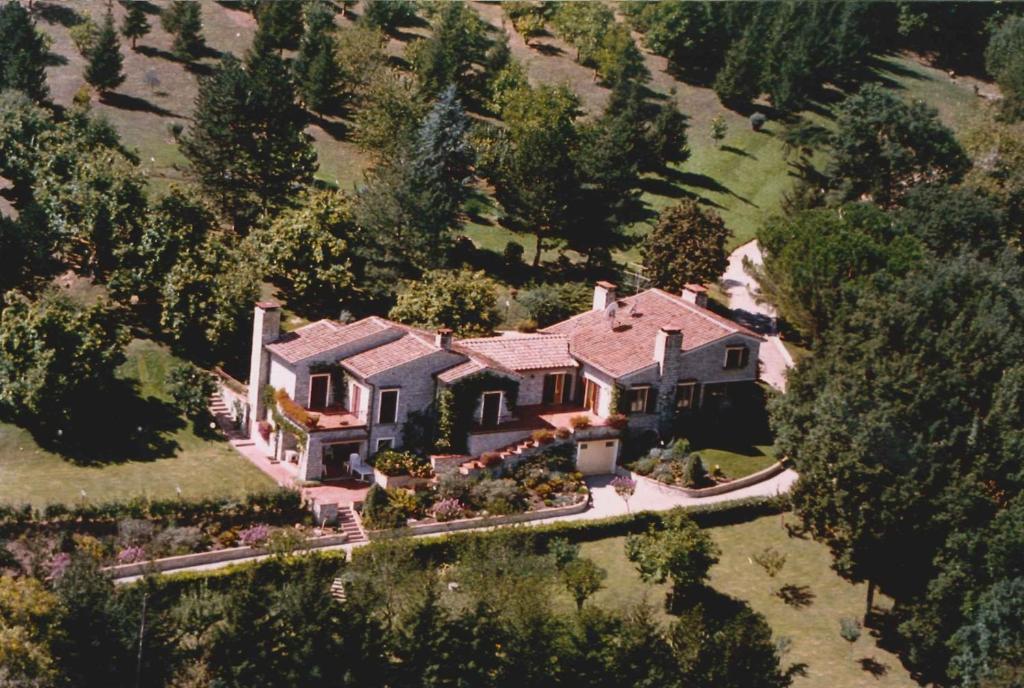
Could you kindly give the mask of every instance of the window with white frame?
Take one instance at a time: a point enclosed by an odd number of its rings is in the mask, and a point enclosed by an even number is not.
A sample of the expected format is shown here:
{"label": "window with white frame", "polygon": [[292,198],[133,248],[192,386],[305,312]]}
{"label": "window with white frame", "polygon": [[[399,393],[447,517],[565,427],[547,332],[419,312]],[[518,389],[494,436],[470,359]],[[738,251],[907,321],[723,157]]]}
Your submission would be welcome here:
{"label": "window with white frame", "polygon": [[627,393],[627,406],[629,413],[645,413],[649,412],[649,406],[651,399],[650,388],[646,386],[631,387]]}
{"label": "window with white frame", "polygon": [[383,389],[379,395],[377,423],[381,424],[391,424],[397,422],[397,417],[399,394],[399,389]]}
{"label": "window with white frame", "polygon": [[749,349],[745,346],[730,346],[726,348],[724,368],[729,369],[741,369],[747,366],[749,355]]}
{"label": "window with white frame", "polygon": [[362,411],[363,387],[354,381],[350,383],[349,396],[349,412],[356,416],[361,418],[363,414]]}
{"label": "window with white frame", "polygon": [[327,407],[330,393],[331,377],[328,373],[311,374],[309,380],[308,408],[313,409],[323,409]]}
{"label": "window with white frame", "polygon": [[675,401],[677,410],[684,411],[692,409],[694,405],[697,382],[684,382],[677,384]]}

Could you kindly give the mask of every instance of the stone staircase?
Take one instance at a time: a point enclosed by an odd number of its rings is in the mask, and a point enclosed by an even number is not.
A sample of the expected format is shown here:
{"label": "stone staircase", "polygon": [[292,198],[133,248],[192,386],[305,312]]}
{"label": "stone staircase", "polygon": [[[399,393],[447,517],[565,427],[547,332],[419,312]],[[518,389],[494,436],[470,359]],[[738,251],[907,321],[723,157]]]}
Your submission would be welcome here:
{"label": "stone staircase", "polygon": [[332,581],[330,589],[330,596],[340,603],[343,603],[347,601],[347,595],[343,581],[339,576]]}
{"label": "stone staircase", "polygon": [[359,519],[350,505],[339,505],[337,527],[347,535],[347,544],[354,544],[366,542],[368,539],[362,527]]}
{"label": "stone staircase", "polygon": [[208,408],[219,428],[230,440],[238,440],[247,439],[241,431],[237,429],[234,422],[231,417],[231,410],[218,391],[208,397]]}
{"label": "stone staircase", "polygon": [[[493,452],[501,456],[501,466],[512,467],[540,451],[572,440],[571,435],[570,438],[560,439],[541,444],[528,437]],[[475,475],[485,468],[477,458],[462,464],[459,468],[459,472],[464,475]]]}

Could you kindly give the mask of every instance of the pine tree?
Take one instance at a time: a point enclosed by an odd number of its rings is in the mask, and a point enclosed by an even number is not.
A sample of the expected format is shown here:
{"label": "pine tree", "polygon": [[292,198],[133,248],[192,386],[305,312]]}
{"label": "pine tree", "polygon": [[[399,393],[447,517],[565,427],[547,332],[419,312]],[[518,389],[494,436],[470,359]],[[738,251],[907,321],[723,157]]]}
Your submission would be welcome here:
{"label": "pine tree", "polygon": [[46,48],[41,34],[37,31],[29,14],[19,2],[5,2],[0,8],[0,91],[8,89],[19,89],[36,101],[45,100],[49,94],[45,81]]}
{"label": "pine tree", "polygon": [[316,2],[307,8],[306,21],[306,29],[299,46],[299,50],[294,63],[294,69],[297,88],[306,107],[314,112],[323,113],[331,110],[337,104],[340,94],[340,69],[336,55],[337,45],[333,35],[335,28],[333,12],[322,2]]}
{"label": "pine tree", "polygon": [[125,77],[122,71],[123,63],[123,57],[120,52],[120,43],[115,28],[112,14],[108,11],[99,32],[95,46],[90,50],[89,61],[84,74],[86,81],[102,94],[111,90],[123,83]]}
{"label": "pine tree", "polygon": [[185,60],[193,59],[199,55],[204,45],[204,39],[202,33],[202,24],[201,7],[199,3],[186,0],[173,0],[170,6],[161,13],[161,24],[165,31],[174,35],[174,40],[172,46],[172,52],[178,59]]}
{"label": "pine tree", "polygon": [[[259,3],[255,14],[259,27],[259,31],[270,45],[279,50],[290,49],[295,49],[303,32],[302,17],[303,19],[302,3],[292,0],[265,0]],[[325,3],[317,2],[316,6],[326,9]]]}
{"label": "pine tree", "polygon": [[258,40],[248,55],[245,67],[233,56],[226,56],[215,74],[201,82],[192,125],[182,138],[181,149],[190,162],[192,174],[197,178],[206,193],[239,230],[247,225],[254,212],[275,207],[299,187],[309,183],[316,168],[316,156],[304,131],[305,122],[300,109],[296,106],[294,90],[286,64],[267,43]]}
{"label": "pine tree", "polygon": [[137,40],[148,34],[151,28],[141,2],[128,2],[126,5],[126,14],[122,23],[121,32],[123,36],[131,40],[132,44],[132,49],[136,50]]}

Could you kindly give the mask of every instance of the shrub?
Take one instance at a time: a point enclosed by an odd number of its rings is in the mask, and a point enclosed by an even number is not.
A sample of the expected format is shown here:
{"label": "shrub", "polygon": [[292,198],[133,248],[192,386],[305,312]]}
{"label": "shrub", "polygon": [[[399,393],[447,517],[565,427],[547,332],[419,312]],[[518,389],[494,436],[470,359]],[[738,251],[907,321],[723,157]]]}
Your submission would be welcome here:
{"label": "shrub", "polygon": [[513,267],[518,266],[523,262],[524,248],[522,244],[514,241],[508,241],[503,251],[503,256],[506,266]]}
{"label": "shrub", "polygon": [[462,475],[457,472],[453,472],[442,475],[439,479],[437,493],[441,500],[455,500],[464,503],[469,503],[472,487],[472,483],[467,477]]}
{"label": "shrub", "polygon": [[373,460],[373,466],[383,474],[390,477],[401,475],[409,475],[413,477],[430,477],[432,470],[428,461],[409,452],[402,452],[394,450],[385,450],[378,453]]}
{"label": "shrub", "polygon": [[258,423],[258,431],[260,435],[264,442],[269,442],[272,429],[270,422],[266,420],[260,420]]}
{"label": "shrub", "polygon": [[615,429],[624,429],[628,424],[628,417],[620,413],[615,413],[606,418],[606,425]]}
{"label": "shrub", "polygon": [[439,521],[449,521],[461,518],[464,514],[464,508],[461,502],[456,499],[443,499],[435,504],[432,510],[434,517]]}
{"label": "shrub", "polygon": [[304,549],[306,544],[306,536],[296,528],[289,527],[274,530],[267,539],[266,546],[271,555],[277,557],[287,556],[301,549]]}
{"label": "shrub", "polygon": [[755,112],[750,116],[749,120],[752,130],[756,132],[761,131],[768,118],[761,112]]}
{"label": "shrub", "polygon": [[572,472],[575,468],[575,446],[570,443],[548,448],[533,457],[530,461],[531,464],[538,464],[543,465],[548,471],[567,472]]}
{"label": "shrub", "polygon": [[155,530],[154,524],[144,519],[124,519],[118,523],[117,544],[122,547],[145,547],[152,541]]}
{"label": "shrub", "polygon": [[152,549],[157,556],[172,556],[192,553],[199,550],[204,538],[202,533],[198,527],[189,526],[187,527],[176,527],[168,528],[157,534],[152,543]]}
{"label": "shrub", "polygon": [[661,454],[662,458],[677,459],[683,459],[691,453],[689,440],[683,438],[678,438],[666,447]]}
{"label": "shrub", "polygon": [[473,487],[472,493],[473,501],[491,514],[502,515],[520,512],[526,509],[525,495],[522,488],[510,479],[486,479],[479,482]]}
{"label": "shrub", "polygon": [[391,529],[404,527],[406,523],[406,518],[402,513],[391,506],[390,497],[386,490],[378,485],[373,485],[367,493],[362,511],[362,517],[365,524],[373,529]]}
{"label": "shrub", "polygon": [[580,414],[570,418],[570,425],[575,429],[585,429],[591,427],[591,420],[588,415]]}
{"label": "shrub", "polygon": [[554,439],[554,434],[552,431],[544,429],[535,430],[531,435],[531,439],[539,445],[550,444]]}
{"label": "shrub", "polygon": [[702,460],[698,454],[691,454],[683,461],[682,478],[684,487],[695,488],[703,486],[707,481],[707,473]]}
{"label": "shrub", "polygon": [[653,479],[666,484],[672,484],[676,482],[676,475],[669,463],[663,462],[659,462],[653,469],[649,475]]}
{"label": "shrub", "polygon": [[131,564],[147,560],[147,555],[144,548],[135,546],[131,546],[120,550],[116,556],[116,563],[120,565],[123,564]]}
{"label": "shrub", "polygon": [[649,455],[638,460],[631,465],[631,470],[636,473],[645,476],[650,475],[661,462],[659,457]]}
{"label": "shrub", "polygon": [[244,546],[256,548],[260,547],[266,543],[271,533],[269,526],[262,524],[258,524],[239,532],[239,543]]}
{"label": "shrub", "polygon": [[480,455],[478,461],[485,467],[492,467],[501,463],[502,459],[500,454],[496,452],[486,452]]}
{"label": "shrub", "polygon": [[569,438],[571,434],[571,430],[569,428],[562,426],[564,427],[558,427],[554,432],[555,437],[559,439],[565,439]]}
{"label": "shrub", "polygon": [[413,518],[418,518],[422,516],[421,506],[414,493],[403,489],[388,489],[387,493],[390,508],[398,512],[406,519]]}

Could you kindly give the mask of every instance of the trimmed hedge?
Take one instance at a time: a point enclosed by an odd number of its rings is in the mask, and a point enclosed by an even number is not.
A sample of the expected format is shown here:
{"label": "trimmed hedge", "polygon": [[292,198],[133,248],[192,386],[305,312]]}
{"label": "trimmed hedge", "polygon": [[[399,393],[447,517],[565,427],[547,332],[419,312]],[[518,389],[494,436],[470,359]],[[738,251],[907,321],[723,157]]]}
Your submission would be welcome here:
{"label": "trimmed hedge", "polygon": [[300,492],[284,489],[249,494],[242,499],[216,498],[201,500],[170,499],[162,500],[135,499],[126,501],[70,506],[52,503],[41,510],[25,506],[12,507],[0,505],[0,537],[12,538],[30,530],[69,531],[93,534],[103,534],[115,531],[118,521],[125,519],[144,519],[161,526],[173,524],[179,527],[197,525],[216,521],[226,528],[258,521],[274,525],[290,523],[303,520],[309,512],[303,507]]}

